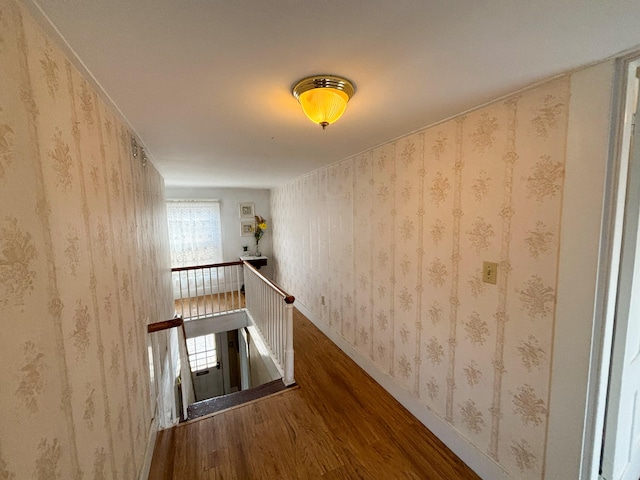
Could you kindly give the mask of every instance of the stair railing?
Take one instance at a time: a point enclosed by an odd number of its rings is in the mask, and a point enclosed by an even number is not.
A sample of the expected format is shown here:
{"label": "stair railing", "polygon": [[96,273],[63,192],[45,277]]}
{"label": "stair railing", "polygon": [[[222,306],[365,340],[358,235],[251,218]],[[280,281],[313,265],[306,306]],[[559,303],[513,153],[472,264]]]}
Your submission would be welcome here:
{"label": "stair railing", "polygon": [[241,291],[242,287],[241,273],[243,263],[240,261],[206,265],[172,268],[172,280],[176,310],[182,318],[186,320],[213,316],[228,312],[239,311],[244,308],[244,297]]}
{"label": "stair railing", "polygon": [[[147,325],[147,334],[164,335],[164,338],[152,342],[154,363],[153,368],[160,393],[158,397],[158,410],[165,415],[169,407],[179,415],[181,420],[186,420],[188,414],[187,407],[195,401],[195,393],[192,375],[188,360],[188,354],[186,344],[186,336],[183,318],[177,317],[172,319],[153,323]],[[179,371],[175,371],[172,359],[172,346],[177,342],[180,365]],[[174,393],[174,380],[179,377],[181,382],[178,386],[180,393],[181,406],[175,405],[176,397]],[[170,405],[165,404],[167,399],[165,395],[170,396]],[[163,423],[161,427],[171,426]],[[171,388],[171,396],[167,391]]]}
{"label": "stair railing", "polygon": [[287,386],[294,384],[293,315],[293,305],[295,298],[287,293],[275,283],[265,277],[254,267],[248,262],[244,260],[244,279],[246,298],[246,305],[247,313],[265,341],[270,350],[271,356],[283,379],[283,383]]}

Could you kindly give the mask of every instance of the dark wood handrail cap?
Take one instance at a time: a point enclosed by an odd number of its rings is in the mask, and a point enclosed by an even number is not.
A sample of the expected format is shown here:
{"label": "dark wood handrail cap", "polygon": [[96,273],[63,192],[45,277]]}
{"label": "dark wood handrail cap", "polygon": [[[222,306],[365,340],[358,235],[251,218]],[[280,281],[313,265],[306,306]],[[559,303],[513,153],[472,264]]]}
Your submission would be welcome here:
{"label": "dark wood handrail cap", "polygon": [[176,267],[171,269],[172,273],[173,272],[192,270],[200,269],[215,268],[225,267],[230,266],[241,265],[244,263],[239,260],[237,261],[228,262],[220,263],[194,266],[180,267]]}
{"label": "dark wood handrail cap", "polygon": [[180,317],[169,320],[161,321],[153,323],[147,325],[147,329],[148,333],[151,333],[168,329],[181,326],[183,325],[183,319]]}
{"label": "dark wood handrail cap", "polygon": [[250,262],[245,260],[243,262],[246,268],[248,268],[269,287],[280,295],[284,299],[285,303],[290,304],[295,301],[295,296],[290,295],[286,292],[278,285],[274,282],[269,279],[259,272]]}

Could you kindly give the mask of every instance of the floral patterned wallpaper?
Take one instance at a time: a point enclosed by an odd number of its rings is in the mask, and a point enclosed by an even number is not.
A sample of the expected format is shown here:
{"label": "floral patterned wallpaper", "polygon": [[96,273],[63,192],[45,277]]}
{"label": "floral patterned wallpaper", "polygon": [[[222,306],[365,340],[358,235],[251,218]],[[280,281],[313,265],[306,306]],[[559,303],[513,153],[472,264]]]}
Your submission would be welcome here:
{"label": "floral patterned wallpaper", "polygon": [[[324,322],[422,403],[424,407],[442,418],[517,479],[540,479],[544,473],[556,284],[570,79],[568,75],[311,173],[271,192],[276,279],[319,321]],[[497,285],[481,282],[482,261],[498,262]]]}
{"label": "floral patterned wallpaper", "polygon": [[0,385],[0,479],[135,479],[142,465],[155,406],[155,393],[150,391],[146,323],[172,317],[163,180],[151,164],[143,166],[140,153],[134,159],[129,131],[89,84],[38,26],[24,6],[11,0],[0,0],[0,213],[0,309],[2,317]]}

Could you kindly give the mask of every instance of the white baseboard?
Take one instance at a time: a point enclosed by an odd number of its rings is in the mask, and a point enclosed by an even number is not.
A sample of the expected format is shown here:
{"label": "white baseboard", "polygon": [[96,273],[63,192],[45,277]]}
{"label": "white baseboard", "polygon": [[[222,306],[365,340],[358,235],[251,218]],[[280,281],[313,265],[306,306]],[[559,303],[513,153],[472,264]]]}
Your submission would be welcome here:
{"label": "white baseboard", "polygon": [[472,444],[453,427],[441,418],[430,411],[414,396],[400,385],[390,376],[380,370],[374,362],[360,353],[340,335],[320,320],[302,304],[296,302],[295,307],[304,315],[344,352],[434,434],[451,450],[483,479],[488,480],[512,480],[514,479],[486,454]]}
{"label": "white baseboard", "polygon": [[152,420],[149,428],[148,435],[148,439],[146,448],[145,452],[144,461],[140,470],[139,480],[148,480],[155,446],[158,431],[157,414]]}

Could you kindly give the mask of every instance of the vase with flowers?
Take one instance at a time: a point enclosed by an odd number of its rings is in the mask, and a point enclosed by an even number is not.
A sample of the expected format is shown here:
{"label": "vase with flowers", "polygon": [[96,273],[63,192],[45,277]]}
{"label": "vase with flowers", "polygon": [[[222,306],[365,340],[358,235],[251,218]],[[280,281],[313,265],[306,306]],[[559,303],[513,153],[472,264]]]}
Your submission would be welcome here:
{"label": "vase with flowers", "polygon": [[263,235],[265,230],[267,229],[267,225],[266,221],[263,217],[259,216],[255,216],[255,221],[256,223],[254,229],[254,236],[256,240],[256,247],[255,256],[258,257],[262,255],[259,249],[259,242]]}

